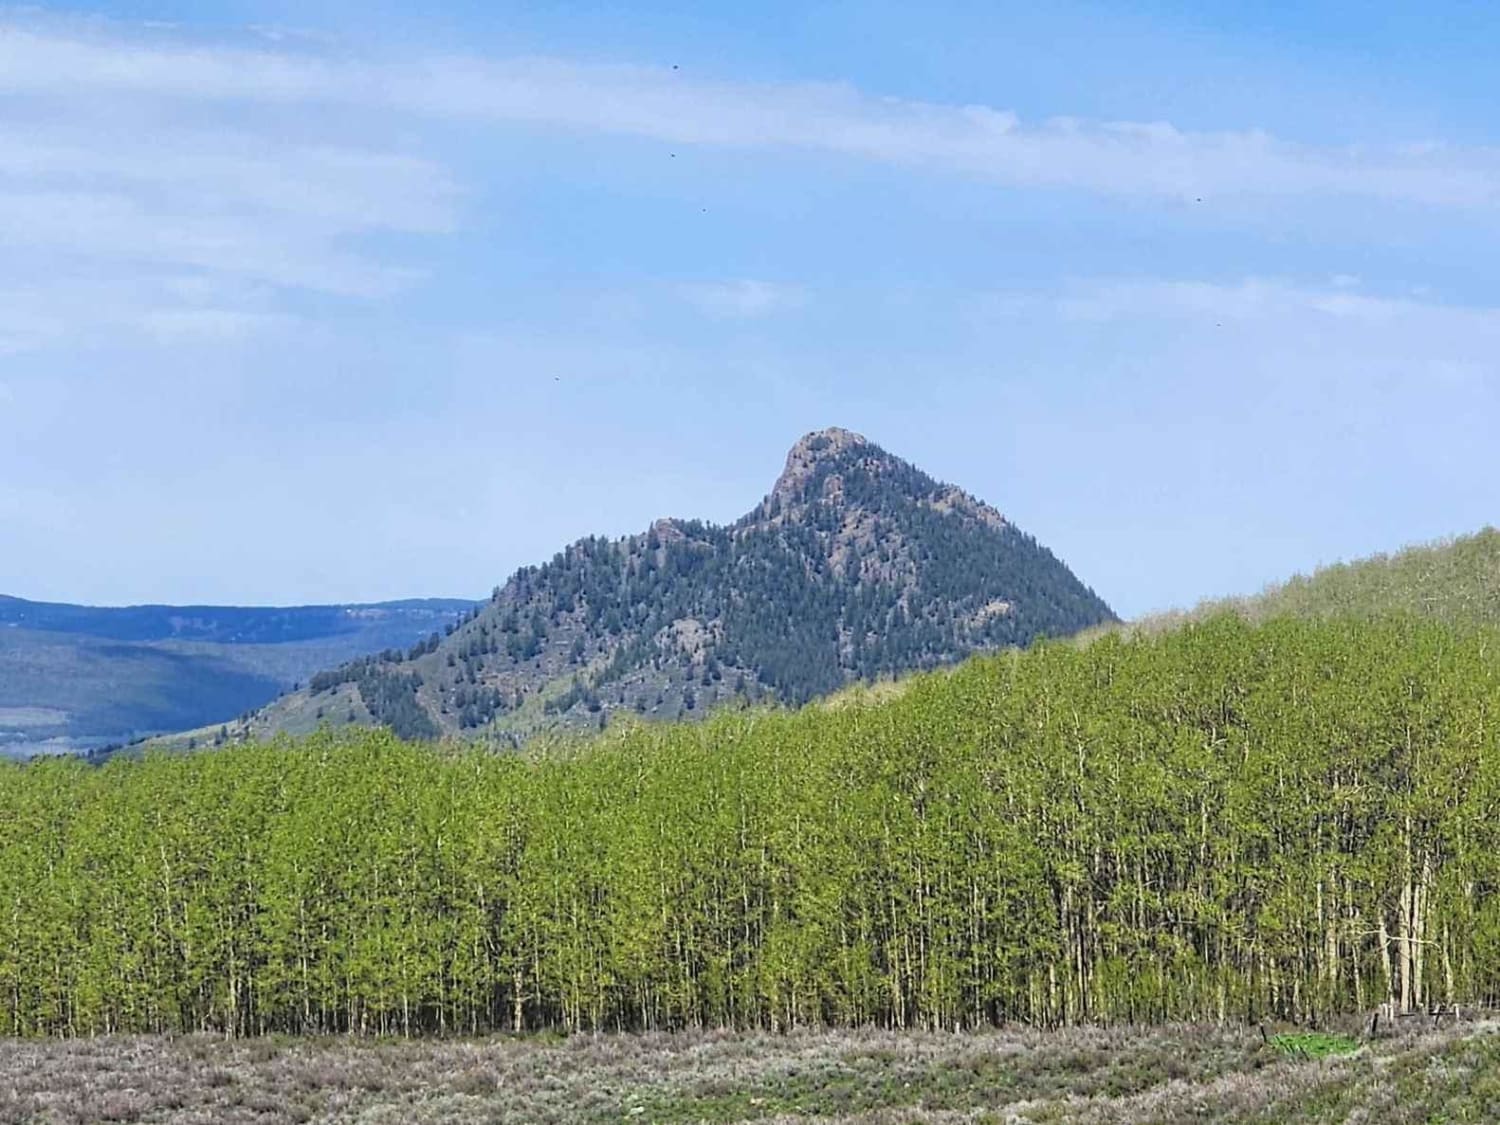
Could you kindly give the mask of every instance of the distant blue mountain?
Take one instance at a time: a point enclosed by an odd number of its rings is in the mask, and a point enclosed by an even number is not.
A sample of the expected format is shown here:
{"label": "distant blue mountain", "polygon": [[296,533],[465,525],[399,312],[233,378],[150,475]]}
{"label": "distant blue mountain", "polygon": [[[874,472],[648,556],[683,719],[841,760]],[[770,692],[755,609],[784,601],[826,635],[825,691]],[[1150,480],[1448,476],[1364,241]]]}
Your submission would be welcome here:
{"label": "distant blue mountain", "polygon": [[222,723],[260,707],[324,669],[361,656],[403,649],[442,633],[476,604],[459,599],[416,599],[383,603],[286,607],[168,606],[93,607],[0,596],[0,755],[82,750],[150,735]]}
{"label": "distant blue mountain", "polygon": [[103,607],[31,601],[0,595],[0,625],[47,632],[78,634],[124,641],[201,641],[228,644],[281,644],[392,629],[405,635],[408,625],[428,629],[437,617],[447,621],[471,607],[475,603],[453,599],[418,599],[368,604],[265,607],[143,605],[120,607]]}

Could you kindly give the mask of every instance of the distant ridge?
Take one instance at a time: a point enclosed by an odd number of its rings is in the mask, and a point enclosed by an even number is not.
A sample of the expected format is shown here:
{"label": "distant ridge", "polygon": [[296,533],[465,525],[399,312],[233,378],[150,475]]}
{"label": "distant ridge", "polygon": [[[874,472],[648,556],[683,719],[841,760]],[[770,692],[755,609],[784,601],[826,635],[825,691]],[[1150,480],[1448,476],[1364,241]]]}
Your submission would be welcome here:
{"label": "distant ridge", "polygon": [[287,607],[172,606],[97,607],[34,601],[0,595],[0,754],[23,756],[35,753],[87,750],[159,733],[232,722],[306,680],[321,667],[386,649],[403,648],[446,627],[475,604],[467,600],[433,599],[364,604]]}
{"label": "distant ridge", "polygon": [[364,631],[372,619],[391,624],[404,622],[430,626],[434,614],[445,618],[470,608],[474,602],[457,599],[410,599],[385,602],[271,607],[149,604],[109,607],[31,601],[0,594],[0,626],[131,641],[202,641],[229,644],[277,644],[304,641]]}
{"label": "distant ridge", "polygon": [[477,736],[512,742],[549,726],[606,725],[612,715],[691,716],[734,700],[800,703],[852,683],[950,663],[978,650],[1028,643],[1040,635],[1061,636],[1116,619],[1108,606],[1054,555],[989,505],[953,485],[942,483],[850,430],[831,428],[808,434],[793,446],[772,489],[748,514],[728,526],[664,518],[639,534],[618,540],[583,538],[540,566],[523,567],[450,634],[413,647],[398,659],[366,659],[325,671],[239,728],[239,737],[311,730],[318,725],[384,724],[409,737]]}

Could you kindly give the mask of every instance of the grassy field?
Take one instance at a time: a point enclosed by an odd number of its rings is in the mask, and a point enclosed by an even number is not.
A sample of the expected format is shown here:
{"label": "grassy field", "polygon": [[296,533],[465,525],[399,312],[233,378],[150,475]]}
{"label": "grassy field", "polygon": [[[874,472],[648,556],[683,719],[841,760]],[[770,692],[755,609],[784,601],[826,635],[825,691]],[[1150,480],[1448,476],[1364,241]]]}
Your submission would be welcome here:
{"label": "grassy field", "polygon": [[[860,1031],[765,1034],[706,1033],[392,1041],[328,1039],[226,1040],[208,1037],[11,1041],[0,1044],[0,1122],[134,1122],[259,1123],[344,1121],[396,1125],[468,1122],[526,1123],[853,1122],[887,1125],[972,1122],[1336,1122],[1447,1123],[1500,1121],[1500,1024],[1483,1022],[1410,1031],[1365,1042],[1335,1035],[1293,1036],[1264,1042],[1257,1029],[1177,1026],[1163,1028],[960,1034]],[[1304,1040],[1329,1050],[1302,1051]]]}

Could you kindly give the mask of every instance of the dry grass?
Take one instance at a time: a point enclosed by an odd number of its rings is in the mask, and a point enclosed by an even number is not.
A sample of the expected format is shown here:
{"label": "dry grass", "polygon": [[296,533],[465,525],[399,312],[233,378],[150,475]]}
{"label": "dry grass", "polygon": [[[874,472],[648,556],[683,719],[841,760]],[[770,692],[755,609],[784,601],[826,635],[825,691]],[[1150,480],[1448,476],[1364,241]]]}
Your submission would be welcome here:
{"label": "dry grass", "polygon": [[0,1122],[158,1122],[211,1123],[360,1122],[369,1125],[433,1125],[448,1122],[544,1123],[641,1122],[858,1122],[876,1125],[976,1122],[1475,1122],[1500,1120],[1500,1027],[1476,1023],[1373,1040],[1349,1056],[1319,1060],[1288,1060],[1253,1029],[1201,1027],[952,1034],[855,1031],[775,1035],[719,1033],[401,1041],[326,1039],[226,1041],[207,1037],[124,1037],[77,1041],[0,1042]]}

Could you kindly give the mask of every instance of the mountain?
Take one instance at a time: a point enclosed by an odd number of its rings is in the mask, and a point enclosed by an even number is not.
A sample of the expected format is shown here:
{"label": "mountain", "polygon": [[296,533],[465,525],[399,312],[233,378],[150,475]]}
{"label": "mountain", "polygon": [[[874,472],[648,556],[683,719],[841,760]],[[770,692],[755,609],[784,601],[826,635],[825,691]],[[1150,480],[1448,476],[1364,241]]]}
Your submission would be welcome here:
{"label": "mountain", "polygon": [[319,668],[384,649],[403,648],[442,629],[473,607],[473,602],[437,599],[357,605],[285,607],[154,606],[102,607],[36,602],[0,595],[0,752],[18,756],[45,751],[86,749],[157,733],[233,721],[310,678]]}
{"label": "mountain", "polygon": [[977,650],[1026,644],[1041,634],[1063,636],[1116,618],[1106,604],[1046,549],[988,505],[892,456],[858,434],[833,428],[806,436],[792,449],[772,490],[751,512],[728,526],[664,518],[642,533],[619,540],[584,538],[540,566],[524,567],[450,633],[393,658],[365,658],[313,677],[309,686],[280,700],[237,730],[244,738],[325,725],[385,724],[404,736],[481,735],[509,742],[548,726],[604,725],[615,712],[664,717],[699,714],[734,698],[800,703],[848,684],[953,662]]}
{"label": "mountain", "polygon": [[1229,610],[1256,622],[1279,616],[1322,618],[1340,616],[1367,618],[1391,614],[1408,614],[1436,620],[1449,625],[1500,625],[1500,531],[1488,526],[1477,533],[1404,548],[1396,552],[1331,565],[1269,587],[1257,595],[1207,601],[1187,612],[1158,614],[1142,619],[1137,626],[1148,630],[1172,627],[1190,619],[1199,619]]}
{"label": "mountain", "polygon": [[230,644],[287,644],[342,636],[390,634],[393,639],[418,629],[441,625],[475,603],[456,599],[413,599],[372,604],[320,605],[289,607],[184,606],[154,605],[102,607],[28,601],[0,594],[0,628],[18,628],[131,642],[190,641]]}

